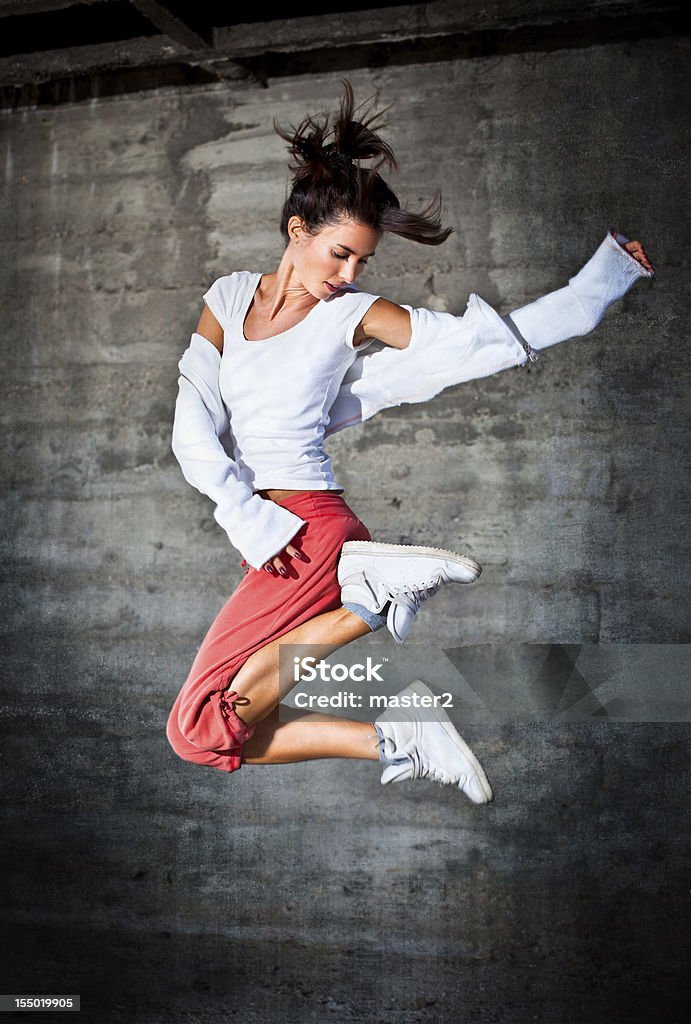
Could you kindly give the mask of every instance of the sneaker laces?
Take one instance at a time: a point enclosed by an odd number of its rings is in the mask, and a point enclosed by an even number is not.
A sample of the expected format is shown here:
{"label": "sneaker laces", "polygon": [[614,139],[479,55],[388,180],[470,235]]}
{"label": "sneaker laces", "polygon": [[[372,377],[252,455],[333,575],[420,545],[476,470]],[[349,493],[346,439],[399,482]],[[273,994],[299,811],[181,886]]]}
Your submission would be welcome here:
{"label": "sneaker laces", "polygon": [[444,579],[441,575],[437,575],[428,582],[417,585],[409,585],[397,587],[391,587],[390,592],[391,600],[407,607],[415,614],[418,612],[423,602],[436,593],[444,583]]}
{"label": "sneaker laces", "polygon": [[423,761],[418,750],[414,749],[410,752],[410,756],[413,766],[412,779],[426,778],[439,783],[439,785],[456,784],[458,780],[442,770],[442,769],[427,762]]}

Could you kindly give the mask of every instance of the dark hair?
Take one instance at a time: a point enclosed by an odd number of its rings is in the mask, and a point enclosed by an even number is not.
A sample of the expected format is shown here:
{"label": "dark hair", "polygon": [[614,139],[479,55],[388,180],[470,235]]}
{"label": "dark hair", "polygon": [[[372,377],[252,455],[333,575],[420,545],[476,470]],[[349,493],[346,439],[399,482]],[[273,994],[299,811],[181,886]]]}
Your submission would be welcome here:
{"label": "dark hair", "polygon": [[[343,81],[345,93],[335,115],[306,116],[299,125],[286,131],[274,120],[275,131],[288,143],[291,156],[290,169],[293,174],[291,191],[284,204],[281,220],[281,232],[288,241],[287,225],[291,216],[299,216],[309,232],[315,232],[345,216],[379,230],[392,233],[422,244],[437,245],[445,241],[453,229],[440,227],[441,201],[439,195],[419,214],[402,208],[397,197],[378,172],[379,167],[386,165],[393,170],[397,165],[393,150],[378,134],[383,126],[378,113],[363,111],[356,121],[353,90],[349,82]],[[368,168],[360,167],[360,160],[375,160],[375,164]]]}

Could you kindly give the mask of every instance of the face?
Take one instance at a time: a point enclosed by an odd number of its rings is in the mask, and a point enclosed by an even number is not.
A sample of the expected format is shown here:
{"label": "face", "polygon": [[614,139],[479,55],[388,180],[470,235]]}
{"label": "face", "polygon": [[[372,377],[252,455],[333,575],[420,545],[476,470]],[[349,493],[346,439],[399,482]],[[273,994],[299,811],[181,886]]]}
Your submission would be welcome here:
{"label": "face", "polygon": [[332,225],[328,225],[313,234],[308,233],[299,217],[292,217],[288,223],[289,243],[293,265],[303,287],[316,298],[323,299],[335,293],[341,288],[354,282],[374,254],[382,232],[345,217]]}

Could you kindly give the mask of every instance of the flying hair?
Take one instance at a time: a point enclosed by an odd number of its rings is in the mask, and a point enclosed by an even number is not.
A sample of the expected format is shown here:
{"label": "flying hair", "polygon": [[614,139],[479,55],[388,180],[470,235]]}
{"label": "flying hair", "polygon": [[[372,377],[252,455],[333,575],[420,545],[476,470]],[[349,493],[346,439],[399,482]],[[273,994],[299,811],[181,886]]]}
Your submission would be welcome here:
{"label": "flying hair", "polygon": [[[370,227],[426,245],[439,245],[447,239],[453,229],[441,227],[441,200],[439,195],[424,209],[416,213],[402,207],[398,198],[379,173],[381,167],[397,170],[396,154],[380,134],[385,125],[382,120],[383,113],[356,107],[352,88],[348,80],[343,80],[344,93],[337,112],[306,116],[298,125],[285,129],[274,119],[274,130],[288,145],[292,178],[291,188],[282,210],[281,233],[288,242],[287,224],[292,216],[300,217],[308,231],[314,233],[346,216]],[[372,162],[367,168],[360,165],[362,161]]]}

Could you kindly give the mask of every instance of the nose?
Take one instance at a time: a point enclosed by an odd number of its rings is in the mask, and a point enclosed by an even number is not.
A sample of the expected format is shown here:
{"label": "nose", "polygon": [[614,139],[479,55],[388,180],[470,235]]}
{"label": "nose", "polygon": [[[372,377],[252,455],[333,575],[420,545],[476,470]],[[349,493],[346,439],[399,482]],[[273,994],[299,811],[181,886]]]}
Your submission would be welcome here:
{"label": "nose", "polygon": [[350,259],[342,268],[339,276],[345,283],[349,284],[354,282],[357,276],[359,268],[355,261],[351,262]]}

